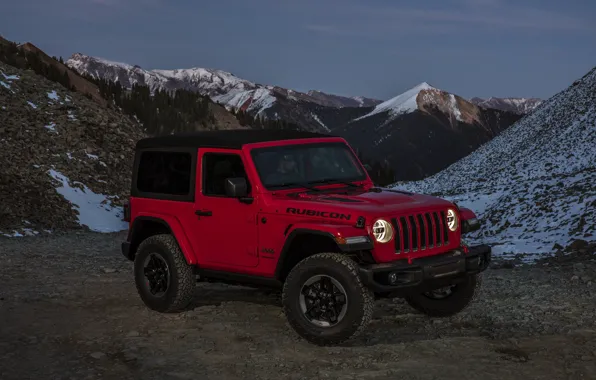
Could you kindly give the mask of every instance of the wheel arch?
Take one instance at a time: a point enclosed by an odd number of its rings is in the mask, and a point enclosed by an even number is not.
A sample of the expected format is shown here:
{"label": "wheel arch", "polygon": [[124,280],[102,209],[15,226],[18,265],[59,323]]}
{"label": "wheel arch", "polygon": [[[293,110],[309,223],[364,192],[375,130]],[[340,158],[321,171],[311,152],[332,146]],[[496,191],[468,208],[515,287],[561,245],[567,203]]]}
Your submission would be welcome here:
{"label": "wheel arch", "polygon": [[137,250],[142,241],[152,236],[159,234],[169,234],[174,237],[188,264],[196,264],[196,258],[189,241],[186,236],[179,222],[175,219],[171,217],[139,216],[134,219],[131,226],[129,238],[130,246],[128,253],[128,260],[134,260]]}
{"label": "wheel arch", "polygon": [[275,271],[275,278],[283,283],[291,269],[299,262],[307,257],[311,256],[318,253],[328,252],[345,253],[356,252],[362,250],[363,246],[351,246],[343,244],[339,244],[336,239],[336,235],[331,231],[309,228],[295,228],[288,234],[280,254]]}

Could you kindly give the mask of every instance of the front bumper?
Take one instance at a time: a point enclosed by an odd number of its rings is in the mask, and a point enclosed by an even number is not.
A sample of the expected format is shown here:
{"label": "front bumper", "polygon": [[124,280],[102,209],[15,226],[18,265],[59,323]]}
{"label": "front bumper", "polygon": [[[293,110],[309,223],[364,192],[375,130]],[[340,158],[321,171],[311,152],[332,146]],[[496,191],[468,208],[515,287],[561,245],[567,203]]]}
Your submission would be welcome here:
{"label": "front bumper", "polygon": [[[418,293],[427,291],[462,281],[466,276],[476,274],[487,269],[491,259],[491,248],[487,245],[468,247],[467,254],[460,250],[455,250],[439,255],[413,259],[411,265],[405,260],[389,263],[365,265],[359,267],[360,277],[364,284],[374,292],[379,293],[391,293],[397,296],[401,294]],[[391,282],[389,277],[394,277],[395,281]]]}

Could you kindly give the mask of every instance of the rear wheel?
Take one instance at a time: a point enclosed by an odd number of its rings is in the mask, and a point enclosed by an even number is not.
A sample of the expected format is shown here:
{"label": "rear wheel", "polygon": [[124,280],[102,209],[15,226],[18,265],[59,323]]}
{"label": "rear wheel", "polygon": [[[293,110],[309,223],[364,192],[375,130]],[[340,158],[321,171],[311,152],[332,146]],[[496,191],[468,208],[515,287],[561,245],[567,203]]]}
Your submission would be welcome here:
{"label": "rear wheel", "polygon": [[459,283],[424,293],[410,296],[405,298],[408,304],[418,311],[432,317],[446,317],[454,315],[464,310],[476,297],[481,287],[481,278],[478,274],[471,276],[467,276],[465,280]]}
{"label": "rear wheel", "polygon": [[141,298],[147,307],[158,312],[176,312],[184,310],[192,300],[196,283],[192,268],[186,261],[174,237],[168,234],[150,236],[139,245],[134,262],[134,271],[136,288]]}
{"label": "rear wheel", "polygon": [[361,283],[357,270],[357,264],[352,260],[344,255],[335,253],[322,253],[308,257],[297,264],[288,275],[283,287],[282,300],[284,311],[290,325],[300,336],[310,342],[321,346],[338,344],[358,335],[371,320],[374,306],[374,295]]}

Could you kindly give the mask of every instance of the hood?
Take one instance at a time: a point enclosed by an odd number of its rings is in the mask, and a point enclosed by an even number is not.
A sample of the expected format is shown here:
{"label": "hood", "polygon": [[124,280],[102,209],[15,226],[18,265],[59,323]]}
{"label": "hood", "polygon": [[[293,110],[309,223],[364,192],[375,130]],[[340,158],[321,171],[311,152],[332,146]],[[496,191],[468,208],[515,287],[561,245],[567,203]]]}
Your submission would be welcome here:
{"label": "hood", "polygon": [[296,201],[296,207],[305,207],[314,208],[327,211],[328,210],[347,211],[351,210],[363,214],[385,215],[399,213],[411,209],[415,209],[420,211],[441,208],[445,208],[454,204],[443,199],[431,196],[407,192],[394,189],[380,188],[362,189],[364,188],[352,189],[346,187],[335,189],[325,189],[320,192],[304,192],[289,194],[279,194],[275,197],[287,201],[290,199]]}

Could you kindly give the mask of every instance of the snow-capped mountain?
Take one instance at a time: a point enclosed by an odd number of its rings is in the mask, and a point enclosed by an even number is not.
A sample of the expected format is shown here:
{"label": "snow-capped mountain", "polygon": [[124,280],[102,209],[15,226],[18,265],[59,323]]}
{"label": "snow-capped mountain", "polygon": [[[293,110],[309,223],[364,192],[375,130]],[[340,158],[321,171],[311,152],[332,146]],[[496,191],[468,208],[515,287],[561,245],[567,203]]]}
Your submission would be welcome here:
{"label": "snow-capped mountain", "polygon": [[416,180],[435,173],[468,154],[482,144],[488,141],[522,116],[506,111],[481,108],[456,95],[436,88],[424,82],[399,95],[379,104],[368,112],[364,113],[333,131],[343,136],[360,151],[364,157],[375,160],[385,160],[395,169],[398,180]]}
{"label": "snow-capped mountain", "polygon": [[323,132],[328,132],[331,128],[323,125],[313,114],[313,109],[320,106],[327,107],[364,107],[375,102],[373,99],[344,97],[316,92],[304,93],[275,86],[257,84],[237,77],[231,73],[221,70],[198,68],[167,70],[147,70],[136,65],[132,65],[89,56],[79,53],[75,53],[65,62],[68,66],[81,74],[89,75],[95,78],[107,79],[115,82],[119,81],[122,86],[129,88],[135,84],[147,85],[152,91],[157,89],[168,90],[184,89],[193,90],[208,96],[215,102],[224,105],[227,109],[241,110],[251,114],[273,119],[282,119],[296,123],[307,129]]}
{"label": "snow-capped mountain", "polygon": [[[401,94],[378,105],[369,113],[355,120],[359,120],[381,113],[388,113],[387,123],[393,120],[404,114],[413,112],[417,110],[422,111],[430,111],[434,108],[446,114],[452,115],[457,121],[464,121],[464,113],[468,121],[476,120],[475,114],[470,113],[466,113],[465,101],[455,95],[435,88],[424,82]],[[473,111],[478,111],[474,108]]]}
{"label": "snow-capped mountain", "polygon": [[510,98],[501,98],[491,97],[487,99],[476,97],[469,100],[472,103],[485,108],[490,108],[514,112],[523,115],[527,114],[533,111],[544,101],[538,98],[525,98],[521,97],[517,98],[514,97]]}
{"label": "snow-capped mountain", "polygon": [[596,67],[568,88],[547,100],[537,109],[467,156],[435,175],[418,182],[398,183],[397,187],[407,190],[441,195],[477,212],[483,221],[483,228],[472,236],[472,241],[483,241],[496,245],[495,253],[544,253],[553,252],[555,243],[564,246],[574,239],[596,240]]}

